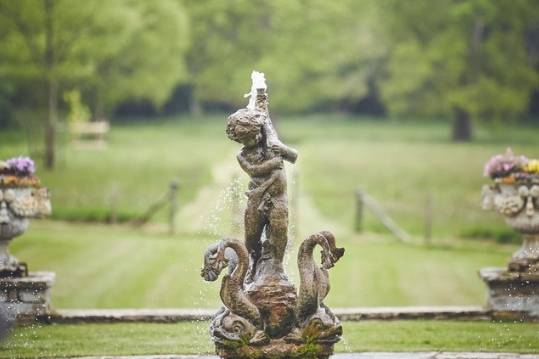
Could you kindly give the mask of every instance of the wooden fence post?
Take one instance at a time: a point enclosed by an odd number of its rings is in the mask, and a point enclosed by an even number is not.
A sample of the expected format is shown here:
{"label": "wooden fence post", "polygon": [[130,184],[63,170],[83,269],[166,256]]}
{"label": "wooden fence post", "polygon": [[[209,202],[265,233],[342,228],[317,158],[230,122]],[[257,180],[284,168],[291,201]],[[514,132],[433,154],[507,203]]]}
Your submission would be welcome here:
{"label": "wooden fence post", "polygon": [[366,208],[394,235],[403,242],[411,242],[411,236],[403,229],[399,227],[395,221],[385,213],[380,204],[373,198],[360,188],[356,189],[356,208],[355,229],[356,233],[361,231],[363,218],[364,208]]}
{"label": "wooden fence post", "polygon": [[362,189],[358,187],[356,191],[355,202],[356,200],[356,210],[354,228],[356,233],[357,233],[361,232],[362,228],[363,215],[364,209],[364,193]]}

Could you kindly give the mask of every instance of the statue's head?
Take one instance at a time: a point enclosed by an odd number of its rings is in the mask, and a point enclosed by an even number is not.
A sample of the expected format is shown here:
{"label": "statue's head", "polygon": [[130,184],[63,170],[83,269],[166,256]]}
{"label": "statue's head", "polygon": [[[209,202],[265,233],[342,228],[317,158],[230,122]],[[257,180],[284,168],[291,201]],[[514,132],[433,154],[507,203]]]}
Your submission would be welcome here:
{"label": "statue's head", "polygon": [[217,280],[220,274],[228,265],[228,260],[225,256],[225,247],[220,242],[209,246],[204,255],[204,266],[201,271],[201,276],[207,281],[213,281]]}
{"label": "statue's head", "polygon": [[343,256],[345,252],[345,248],[337,248],[335,244],[335,237],[331,232],[327,231],[322,231],[316,234],[318,242],[322,246],[321,257],[321,263],[323,268],[327,270],[333,267],[338,260]]}
{"label": "statue's head", "polygon": [[322,267],[325,269],[329,269],[333,267],[334,267],[335,263],[344,255],[345,249],[343,248],[334,248],[336,249],[329,250],[323,249],[321,252],[321,259]]}
{"label": "statue's head", "polygon": [[342,335],[342,326],[340,322],[330,310],[327,307],[323,306],[318,309],[318,311],[309,318],[306,322],[302,324],[302,337],[307,341],[311,342],[331,344],[338,342]]}
{"label": "statue's head", "polygon": [[266,114],[258,110],[240,109],[228,117],[226,133],[231,140],[241,143],[248,147],[256,146],[261,141],[263,136],[262,129],[266,118]]}
{"label": "statue's head", "polygon": [[251,341],[257,332],[257,328],[246,319],[225,309],[222,313],[217,315],[211,325],[210,332],[215,342],[223,346],[237,346],[239,342]]}

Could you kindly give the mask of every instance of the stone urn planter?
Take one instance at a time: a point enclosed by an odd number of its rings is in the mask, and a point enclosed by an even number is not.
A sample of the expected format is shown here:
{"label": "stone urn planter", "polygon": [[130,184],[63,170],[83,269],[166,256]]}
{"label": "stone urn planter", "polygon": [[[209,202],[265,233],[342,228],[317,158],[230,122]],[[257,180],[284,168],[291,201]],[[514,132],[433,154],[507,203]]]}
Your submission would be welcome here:
{"label": "stone urn planter", "polygon": [[496,211],[505,217],[506,223],[522,235],[522,245],[513,255],[506,268],[485,268],[480,271],[480,275],[489,288],[488,306],[494,310],[507,311],[523,311],[533,315],[539,315],[539,161],[514,156],[509,149],[505,155],[494,156],[486,165],[485,174],[491,177],[495,184],[483,187],[483,209]]}
{"label": "stone urn planter", "polygon": [[9,251],[8,247],[11,242],[26,231],[29,225],[29,219],[46,216],[51,213],[51,207],[48,190],[40,185],[39,179],[34,175],[34,165],[32,159],[19,157],[0,163],[0,304],[10,313],[17,316],[44,314],[49,310],[49,290],[54,279],[54,274],[45,272],[29,273],[27,265],[14,257]]}

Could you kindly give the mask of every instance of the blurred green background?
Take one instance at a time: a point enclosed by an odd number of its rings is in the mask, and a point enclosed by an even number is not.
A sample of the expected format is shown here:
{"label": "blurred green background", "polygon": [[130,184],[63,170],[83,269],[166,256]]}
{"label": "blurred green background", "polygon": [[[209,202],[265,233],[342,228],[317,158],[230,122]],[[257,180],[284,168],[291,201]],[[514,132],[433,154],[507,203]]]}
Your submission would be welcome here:
{"label": "blurred green background", "polygon": [[[0,1],[0,159],[29,154],[37,161],[41,181],[52,190],[54,212],[51,220],[35,221],[27,234],[13,243],[12,252],[34,270],[54,270],[58,275],[52,298],[56,307],[217,307],[218,283],[203,284],[198,275],[205,246],[224,235],[235,234],[233,188],[240,193],[247,180],[234,161],[239,145],[227,139],[224,130],[227,114],[247,104],[243,96],[250,88],[250,72],[254,69],[265,72],[268,81],[272,118],[283,141],[300,150],[299,163],[290,168],[291,216],[290,273],[297,280],[294,256],[302,237],[325,228],[335,231],[348,254],[331,272],[333,286],[327,304],[339,306],[483,304],[484,288],[475,271],[484,266],[503,266],[520,241],[498,215],[480,210],[483,163],[492,155],[509,148],[533,158],[539,151],[539,3],[535,1],[437,0],[247,1],[143,0],[91,1],[43,0]],[[387,214],[413,237],[410,244],[400,243],[367,211],[360,232],[354,231],[355,191],[359,187],[376,199]],[[176,234],[167,234],[167,211],[161,211],[146,225],[137,229],[130,224],[166,193],[170,180],[180,181]],[[82,136],[75,129],[104,121],[111,126],[102,141],[93,134]],[[426,241],[428,221],[432,217],[432,238]]]}

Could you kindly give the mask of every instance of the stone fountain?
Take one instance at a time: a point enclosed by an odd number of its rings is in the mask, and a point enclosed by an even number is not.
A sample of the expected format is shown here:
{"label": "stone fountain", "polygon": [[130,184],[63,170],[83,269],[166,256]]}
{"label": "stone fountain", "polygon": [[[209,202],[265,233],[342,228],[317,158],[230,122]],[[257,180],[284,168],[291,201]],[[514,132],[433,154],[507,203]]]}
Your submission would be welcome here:
{"label": "stone fountain", "polygon": [[8,312],[10,316],[20,319],[49,313],[50,307],[50,289],[54,280],[54,273],[46,272],[28,272],[27,265],[19,260],[9,253],[8,246],[14,238],[21,235],[27,230],[30,218],[40,217],[50,214],[51,208],[48,190],[40,185],[39,179],[34,175],[34,165],[31,159],[19,157],[4,162],[0,161],[0,306]]}
{"label": "stone fountain", "polygon": [[500,311],[515,311],[524,312],[529,315],[539,316],[539,161],[514,156],[509,149],[504,155],[497,155],[490,160],[485,169],[485,174],[493,178],[495,184],[484,186],[483,191],[483,208],[487,210],[495,210],[504,216],[506,223],[521,234],[523,240],[522,245],[513,255],[506,268],[483,268],[479,274],[488,287],[488,308]]}
{"label": "stone fountain", "polygon": [[[280,141],[269,117],[267,87],[263,73],[253,72],[249,104],[228,117],[226,132],[229,138],[243,145],[237,156],[238,165],[250,176],[244,220],[245,237],[243,241],[231,238],[225,238],[208,248],[204,256],[204,265],[201,275],[206,281],[216,281],[223,270],[227,269],[221,284],[220,296],[224,305],[214,317],[210,327],[210,333],[216,347],[217,354],[223,358],[328,358],[333,352],[333,345],[341,339],[342,327],[338,319],[323,302],[329,291],[328,271],[344,255],[344,248],[336,248],[335,237],[328,231],[321,231],[310,236],[301,243],[298,253],[298,264],[300,276],[299,293],[290,281],[283,266],[283,261],[288,242],[288,213],[287,184],[284,166],[284,161],[295,163],[298,153]],[[313,257],[316,246],[321,248],[321,264],[317,264]]]}

